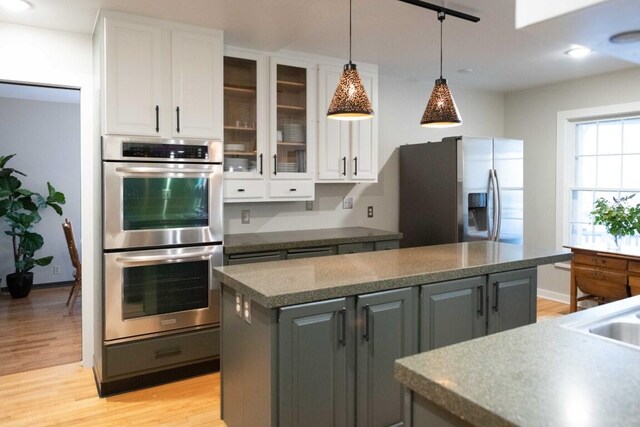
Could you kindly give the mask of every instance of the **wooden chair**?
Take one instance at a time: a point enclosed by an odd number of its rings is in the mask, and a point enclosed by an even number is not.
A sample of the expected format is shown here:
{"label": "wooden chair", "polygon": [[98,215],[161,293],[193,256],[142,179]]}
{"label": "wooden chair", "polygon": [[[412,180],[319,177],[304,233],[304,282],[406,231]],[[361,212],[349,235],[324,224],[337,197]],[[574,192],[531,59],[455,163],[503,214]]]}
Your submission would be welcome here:
{"label": "wooden chair", "polygon": [[71,222],[65,218],[65,222],[62,225],[66,240],[72,264],[75,269],[74,276],[75,279],[70,292],[66,305],[67,305],[71,302],[69,309],[69,314],[73,314],[74,307],[78,296],[81,292],[81,263],[78,254]]}

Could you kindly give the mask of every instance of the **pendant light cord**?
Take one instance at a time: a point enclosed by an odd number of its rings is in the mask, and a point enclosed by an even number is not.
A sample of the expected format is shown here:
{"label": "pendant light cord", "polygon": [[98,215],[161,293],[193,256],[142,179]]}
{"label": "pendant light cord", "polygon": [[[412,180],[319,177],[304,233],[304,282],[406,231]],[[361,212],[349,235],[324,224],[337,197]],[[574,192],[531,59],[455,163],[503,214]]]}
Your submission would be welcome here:
{"label": "pendant light cord", "polygon": [[438,19],[440,22],[440,79],[444,78],[443,77],[442,68],[443,70],[443,22],[445,18],[445,13],[441,11],[442,12],[438,12]]}
{"label": "pendant light cord", "polygon": [[349,64],[351,64],[352,54],[352,0],[350,0],[349,21]]}

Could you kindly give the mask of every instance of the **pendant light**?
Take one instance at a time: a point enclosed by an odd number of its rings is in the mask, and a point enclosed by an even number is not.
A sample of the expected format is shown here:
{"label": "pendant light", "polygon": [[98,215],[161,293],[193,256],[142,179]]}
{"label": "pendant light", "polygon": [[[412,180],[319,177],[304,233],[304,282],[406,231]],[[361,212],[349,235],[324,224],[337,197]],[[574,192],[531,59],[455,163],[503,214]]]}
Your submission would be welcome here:
{"label": "pendant light", "polygon": [[374,113],[358,72],[355,65],[351,60],[352,26],[352,0],[349,0],[349,62],[345,64],[341,76],[327,112],[327,117],[332,119],[341,120],[360,120],[372,118]]}
{"label": "pendant light", "polygon": [[462,119],[451,93],[448,87],[446,79],[443,78],[442,73],[443,54],[442,39],[443,22],[446,16],[444,11],[438,11],[438,18],[440,25],[440,78],[436,79],[434,88],[429,99],[421,120],[420,125],[424,127],[452,127],[462,125]]}

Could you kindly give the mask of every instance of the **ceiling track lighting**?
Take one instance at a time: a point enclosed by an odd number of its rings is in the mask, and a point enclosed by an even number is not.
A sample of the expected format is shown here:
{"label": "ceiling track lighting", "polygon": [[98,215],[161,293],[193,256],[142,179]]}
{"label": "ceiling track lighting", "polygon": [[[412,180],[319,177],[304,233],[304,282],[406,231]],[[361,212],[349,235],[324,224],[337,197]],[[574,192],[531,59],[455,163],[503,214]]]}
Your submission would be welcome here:
{"label": "ceiling track lighting", "polygon": [[440,77],[435,81],[435,85],[431,94],[420,122],[420,125],[424,127],[436,127],[441,128],[458,126],[462,124],[462,119],[442,72],[443,64],[443,22],[448,15],[473,22],[478,22],[480,18],[461,12],[451,9],[417,0],[399,0],[399,1],[432,10],[437,12],[437,17],[440,24]]}
{"label": "ceiling track lighting", "polygon": [[352,0],[349,0],[349,62],[345,64],[335,92],[327,111],[327,117],[333,119],[350,121],[368,119],[372,118],[374,114],[371,104],[363,85],[355,64],[351,62],[352,40]]}

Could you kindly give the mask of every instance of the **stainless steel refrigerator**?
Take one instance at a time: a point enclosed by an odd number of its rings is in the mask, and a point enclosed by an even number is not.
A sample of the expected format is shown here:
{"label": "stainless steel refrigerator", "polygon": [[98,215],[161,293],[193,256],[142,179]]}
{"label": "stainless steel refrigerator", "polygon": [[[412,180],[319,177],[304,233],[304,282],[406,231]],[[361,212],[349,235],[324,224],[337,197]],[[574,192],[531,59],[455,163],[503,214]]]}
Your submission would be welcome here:
{"label": "stainless steel refrigerator", "polygon": [[523,141],[500,138],[466,137],[448,137],[439,142],[405,145],[399,147],[400,167],[400,230],[404,235],[400,247],[410,247],[479,240],[491,240],[519,244],[523,244]]}

